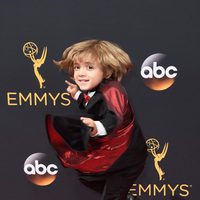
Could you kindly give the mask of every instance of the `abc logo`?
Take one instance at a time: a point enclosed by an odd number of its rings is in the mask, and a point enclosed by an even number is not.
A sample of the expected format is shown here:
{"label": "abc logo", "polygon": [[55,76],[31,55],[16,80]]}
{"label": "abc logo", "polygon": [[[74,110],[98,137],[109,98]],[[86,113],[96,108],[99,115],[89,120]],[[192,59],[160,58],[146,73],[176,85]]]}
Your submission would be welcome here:
{"label": "abc logo", "polygon": [[175,76],[176,78],[178,69],[174,66],[168,65],[169,66],[164,68],[163,66],[167,66],[166,60],[166,56],[167,55],[158,53],[150,56],[143,62],[141,69],[141,75],[144,80],[145,85],[150,88],[157,91],[164,90],[172,86],[175,81]]}
{"label": "abc logo", "polygon": [[58,167],[54,164],[52,164],[50,158],[49,160],[45,153],[34,153],[27,158],[24,164],[24,171],[28,179],[28,180],[37,185],[43,186],[51,184],[56,178],[56,174],[58,173]]}
{"label": "abc logo", "polygon": [[157,62],[153,62],[153,70],[152,68],[148,66],[144,66],[141,70],[141,74],[143,78],[148,79],[148,78],[152,78],[154,77],[159,79],[165,77],[165,76],[169,78],[175,78],[177,74],[177,68],[174,66],[170,66],[165,69],[161,66],[157,66]]}
{"label": "abc logo", "polygon": [[39,161],[37,160],[35,160],[35,165],[31,164],[26,164],[24,167],[24,172],[29,175],[34,175],[36,174],[43,175],[47,173],[51,175],[53,175],[57,174],[58,170],[56,169],[58,169],[56,165],[54,164],[49,164],[47,167],[43,164],[39,164]]}

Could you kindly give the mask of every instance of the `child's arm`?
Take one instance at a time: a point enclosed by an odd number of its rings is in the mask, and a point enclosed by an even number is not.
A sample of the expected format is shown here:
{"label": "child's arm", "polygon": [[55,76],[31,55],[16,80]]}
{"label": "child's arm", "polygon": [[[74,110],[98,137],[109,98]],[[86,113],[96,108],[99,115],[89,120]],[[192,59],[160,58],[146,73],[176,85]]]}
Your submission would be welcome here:
{"label": "child's arm", "polygon": [[92,130],[90,134],[91,137],[100,136],[105,136],[112,132],[115,129],[117,122],[115,114],[111,111],[108,110],[107,112],[102,119],[103,120],[96,121],[90,118],[84,117],[79,118],[81,119],[83,123],[92,128]]}
{"label": "child's arm", "polygon": [[81,119],[83,123],[92,128],[92,130],[90,134],[91,138],[92,137],[96,136],[97,132],[97,127],[95,121],[93,119],[84,117],[79,118]]}
{"label": "child's arm", "polygon": [[72,98],[76,100],[79,105],[82,101],[84,97],[83,98],[83,93],[79,90],[77,85],[70,82],[66,80],[65,79],[65,83],[66,83],[68,84],[67,91],[71,96]]}
{"label": "child's arm", "polygon": [[67,91],[72,97],[73,99],[75,95],[78,91],[78,86],[77,85],[70,82],[66,80],[65,79],[65,83],[67,83],[68,84]]}

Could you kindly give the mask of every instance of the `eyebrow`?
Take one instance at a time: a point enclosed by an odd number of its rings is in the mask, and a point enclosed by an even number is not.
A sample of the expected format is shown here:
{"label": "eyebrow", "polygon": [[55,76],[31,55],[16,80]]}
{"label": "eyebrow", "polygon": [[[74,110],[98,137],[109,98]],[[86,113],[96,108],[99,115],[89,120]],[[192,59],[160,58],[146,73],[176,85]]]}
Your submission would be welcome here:
{"label": "eyebrow", "polygon": [[[88,62],[82,62],[85,64],[92,64],[94,63]],[[74,64],[78,64],[80,63],[74,62]]]}

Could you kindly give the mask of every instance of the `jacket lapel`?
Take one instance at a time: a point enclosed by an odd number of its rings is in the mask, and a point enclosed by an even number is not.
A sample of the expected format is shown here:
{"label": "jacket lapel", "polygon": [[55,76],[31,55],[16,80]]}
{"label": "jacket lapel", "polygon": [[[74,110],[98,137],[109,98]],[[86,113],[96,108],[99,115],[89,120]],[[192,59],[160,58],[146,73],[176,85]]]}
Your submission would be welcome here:
{"label": "jacket lapel", "polygon": [[86,106],[86,109],[89,110],[93,107],[93,105],[97,103],[101,98],[101,94],[98,92],[96,92],[91,98]]}

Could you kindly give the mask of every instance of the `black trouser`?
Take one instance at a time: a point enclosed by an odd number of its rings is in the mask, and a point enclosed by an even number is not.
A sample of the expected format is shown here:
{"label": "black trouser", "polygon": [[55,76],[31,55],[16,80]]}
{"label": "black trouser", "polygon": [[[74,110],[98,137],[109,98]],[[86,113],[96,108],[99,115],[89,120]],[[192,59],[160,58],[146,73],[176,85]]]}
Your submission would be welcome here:
{"label": "black trouser", "polygon": [[101,200],[126,200],[128,192],[131,187],[143,170],[145,162],[147,155],[147,151],[146,144],[139,126],[135,126],[135,127],[133,136],[129,146],[125,153],[123,154],[109,170],[103,173],[89,174],[79,173],[79,178],[82,183],[88,187],[102,194]]}
{"label": "black trouser", "polygon": [[123,169],[123,170],[110,173],[102,174],[97,175],[97,174],[92,175],[91,173],[90,175],[79,173],[79,180],[86,186],[102,194],[101,200],[125,200],[127,199],[127,195],[129,191],[133,184],[141,173],[144,167],[144,162],[140,162],[137,166],[133,166],[127,169]]}

